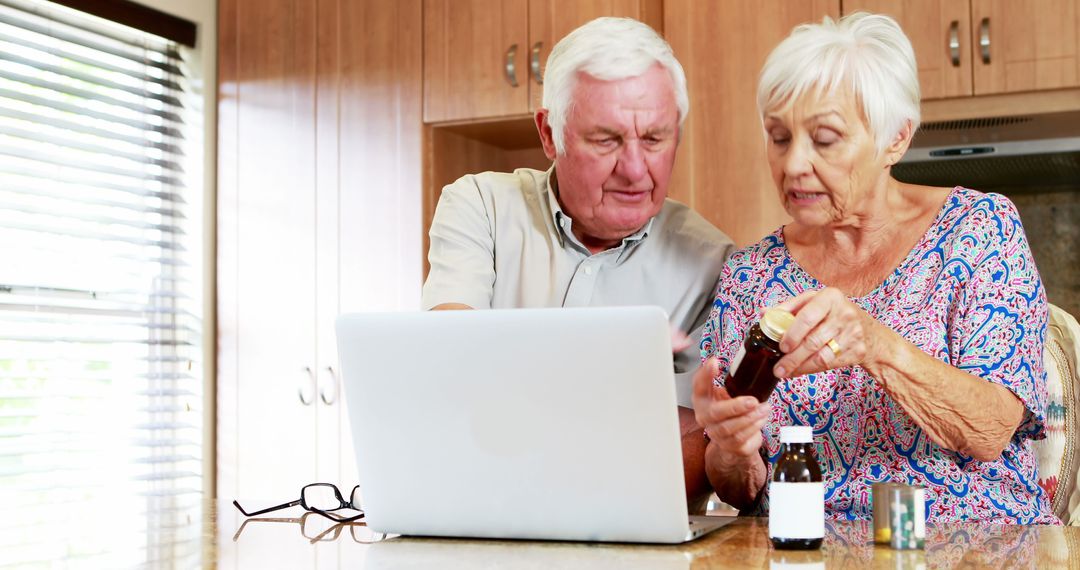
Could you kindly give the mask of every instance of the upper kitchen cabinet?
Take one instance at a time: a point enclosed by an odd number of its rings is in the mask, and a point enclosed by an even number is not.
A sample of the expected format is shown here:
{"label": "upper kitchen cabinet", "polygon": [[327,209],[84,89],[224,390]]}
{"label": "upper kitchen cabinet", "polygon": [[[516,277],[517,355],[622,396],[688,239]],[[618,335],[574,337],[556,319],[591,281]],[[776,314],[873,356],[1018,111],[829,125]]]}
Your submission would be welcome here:
{"label": "upper kitchen cabinet", "polygon": [[973,39],[972,43],[975,95],[1080,87],[1080,0],[973,0],[971,6]]}
{"label": "upper kitchen cabinet", "polygon": [[923,100],[1080,87],[1080,43],[1077,0],[843,0],[844,14],[862,11],[888,14],[896,19],[912,42],[916,56]]}
{"label": "upper kitchen cabinet", "polygon": [[886,14],[896,19],[911,41],[916,55],[919,81],[923,100],[972,95],[972,63],[970,15],[968,1],[961,0],[844,0],[843,9],[846,14],[862,11]]}
{"label": "upper kitchen cabinet", "polygon": [[627,16],[644,21],[662,31],[662,0],[424,0],[424,121],[430,123],[495,118],[526,114],[536,109],[539,101],[544,63],[553,43],[581,24],[599,16]]}

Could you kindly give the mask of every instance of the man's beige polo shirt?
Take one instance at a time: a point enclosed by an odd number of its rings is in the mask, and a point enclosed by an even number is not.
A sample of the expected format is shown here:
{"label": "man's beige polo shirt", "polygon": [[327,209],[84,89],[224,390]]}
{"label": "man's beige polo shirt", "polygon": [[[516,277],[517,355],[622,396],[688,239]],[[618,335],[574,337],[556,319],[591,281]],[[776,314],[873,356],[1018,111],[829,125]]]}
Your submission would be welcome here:
{"label": "man's beige polo shirt", "polygon": [[545,171],[521,168],[511,173],[488,172],[465,176],[443,189],[430,230],[430,271],[423,288],[422,306],[425,310],[444,303],[463,303],[474,308],[514,308],[655,305],[666,311],[674,328],[691,333],[692,346],[675,357],[680,403],[689,405],[689,377],[700,361],[700,329],[709,313],[723,263],[734,247],[730,239],[695,212],[674,200],[666,200],[661,212],[617,247],[592,255],[572,233],[573,220],[561,210],[549,180],[554,178],[554,168]]}

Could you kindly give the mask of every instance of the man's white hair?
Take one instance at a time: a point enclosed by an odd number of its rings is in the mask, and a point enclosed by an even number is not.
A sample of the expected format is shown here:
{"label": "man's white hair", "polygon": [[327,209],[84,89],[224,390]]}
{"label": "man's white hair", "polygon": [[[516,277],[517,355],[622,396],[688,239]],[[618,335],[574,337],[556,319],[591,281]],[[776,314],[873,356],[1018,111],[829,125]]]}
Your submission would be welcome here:
{"label": "man's white hair", "polygon": [[615,81],[644,75],[655,63],[663,66],[671,77],[681,126],[687,115],[689,106],[684,70],[675,57],[669,44],[648,25],[630,18],[601,17],[593,20],[572,31],[554,46],[549,56],[544,74],[542,106],[549,111],[548,120],[558,155],[565,154],[565,126],[573,104],[573,96],[580,72],[602,81]]}
{"label": "man's white hair", "polygon": [[795,27],[789,36],[771,52],[761,72],[757,94],[758,109],[761,114],[794,101],[811,90],[822,93],[832,93],[839,89],[850,90],[861,110],[880,153],[890,144],[908,121],[912,122],[912,133],[918,128],[920,121],[920,93],[913,47],[895,20],[887,16],[856,12],[835,21],[826,16],[820,24],[805,24]]}

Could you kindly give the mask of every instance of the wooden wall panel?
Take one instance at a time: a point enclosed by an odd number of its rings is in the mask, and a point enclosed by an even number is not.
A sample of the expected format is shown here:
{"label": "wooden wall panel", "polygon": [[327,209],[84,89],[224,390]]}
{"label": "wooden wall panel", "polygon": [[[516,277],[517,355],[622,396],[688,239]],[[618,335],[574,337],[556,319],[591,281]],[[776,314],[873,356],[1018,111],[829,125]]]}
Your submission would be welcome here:
{"label": "wooden wall panel", "polygon": [[751,244],[789,220],[779,201],[766,160],[764,135],[756,105],[756,88],[758,75],[768,53],[799,23],[819,20],[827,14],[837,18],[840,9],[838,0],[789,1],[785,0],[698,2],[691,0],[666,0],[664,7],[665,35],[686,71],[689,85],[691,112],[686,122],[672,183],[671,197],[689,204],[731,237],[740,246]]}
{"label": "wooden wall panel", "polygon": [[406,309],[419,307],[421,276],[421,223],[422,75],[421,4],[418,0],[402,0],[394,3],[366,0],[362,2],[342,2],[342,30],[364,29],[365,33],[343,35],[341,62],[339,141],[340,181],[341,311]]}

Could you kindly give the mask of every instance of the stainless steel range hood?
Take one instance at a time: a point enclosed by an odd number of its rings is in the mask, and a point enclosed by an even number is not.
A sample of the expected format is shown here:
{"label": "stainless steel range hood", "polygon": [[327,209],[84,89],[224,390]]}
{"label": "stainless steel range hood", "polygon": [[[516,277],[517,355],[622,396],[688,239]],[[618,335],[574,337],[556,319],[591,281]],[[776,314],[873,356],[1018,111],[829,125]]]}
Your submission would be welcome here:
{"label": "stainless steel range hood", "polygon": [[1071,112],[924,123],[918,131],[908,152],[891,172],[900,181],[939,186],[960,185],[980,190],[1034,186],[1040,187],[1070,185],[1080,187],[1080,111]]}

